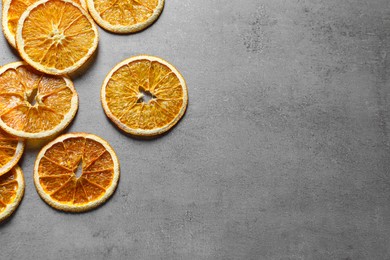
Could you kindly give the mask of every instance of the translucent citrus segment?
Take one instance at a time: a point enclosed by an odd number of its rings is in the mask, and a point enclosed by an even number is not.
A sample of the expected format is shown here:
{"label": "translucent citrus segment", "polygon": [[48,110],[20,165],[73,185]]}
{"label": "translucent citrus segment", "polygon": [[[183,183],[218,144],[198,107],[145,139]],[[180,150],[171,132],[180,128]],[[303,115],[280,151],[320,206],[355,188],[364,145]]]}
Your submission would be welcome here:
{"label": "translucent citrus segment", "polygon": [[88,8],[93,18],[100,26],[109,31],[117,33],[128,33],[140,31],[153,23],[159,16],[163,10],[164,0],[87,0]]}
{"label": "translucent citrus segment", "polygon": [[114,151],[106,141],[92,134],[80,133],[72,133],[61,136],[44,147],[39,153],[35,164],[34,173],[34,180],[37,190],[40,195],[47,203],[55,208],[66,211],[85,211],[96,207],[107,200],[111,196],[117,185],[119,178],[119,161]]}
{"label": "translucent citrus segment", "polygon": [[77,4],[69,0],[41,0],[30,6],[27,9],[22,15],[17,26],[16,38],[17,48],[23,59],[37,70],[50,74],[57,75],[67,74],[75,71],[79,68],[90,58],[97,48],[98,38],[98,32],[95,23],[86,11]]}
{"label": "translucent citrus segment", "polygon": [[28,65],[22,62],[16,62],[3,66],[0,70],[0,126],[7,132],[15,136],[26,138],[43,138],[51,136],[60,132],[68,125],[75,116],[78,106],[78,96],[72,82],[67,77],[54,76],[48,75],[37,71]]}
{"label": "translucent citrus segment", "polygon": [[[3,31],[6,38],[10,44],[14,47],[16,47],[15,37],[17,25],[20,18],[24,11],[31,5],[39,1],[36,0],[4,0],[3,2],[2,17],[2,21]],[[85,10],[87,9],[85,0],[72,0],[73,2],[82,6]]]}
{"label": "translucent citrus segment", "polygon": [[5,132],[4,130],[0,129],[0,176],[6,173],[13,167],[14,167],[21,157],[23,153],[25,145],[24,141],[21,139],[17,137],[12,136]]}
{"label": "translucent citrus segment", "polygon": [[24,188],[25,186],[23,174],[21,168],[18,166],[16,166],[6,173],[0,176],[0,222],[4,220],[10,216],[16,209],[20,203],[24,193]]}
{"label": "translucent citrus segment", "polygon": [[134,135],[147,136],[159,135],[167,131],[177,123],[183,115],[186,109],[188,101],[187,87],[184,79],[178,71],[169,63],[159,58],[150,56],[138,56],[126,60],[115,66],[107,76],[103,84],[101,92],[101,99],[104,110],[107,116],[120,128],[126,132]]}

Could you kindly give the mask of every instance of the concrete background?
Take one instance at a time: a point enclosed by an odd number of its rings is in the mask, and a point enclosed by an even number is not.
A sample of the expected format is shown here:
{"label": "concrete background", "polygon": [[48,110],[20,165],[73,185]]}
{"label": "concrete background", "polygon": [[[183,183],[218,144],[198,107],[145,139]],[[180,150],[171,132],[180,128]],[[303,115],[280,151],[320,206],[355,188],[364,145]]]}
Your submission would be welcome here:
{"label": "concrete background", "polygon": [[[100,30],[101,40],[96,60],[86,73],[74,80],[80,99],[79,113],[67,132],[82,131],[98,134],[110,142],[118,154],[121,164],[121,177],[117,191],[109,202],[96,210],[82,214],[68,214],[52,209],[41,200],[35,190],[32,179],[33,164],[38,150],[27,150],[21,163],[26,179],[25,197],[13,217],[0,226],[0,259],[301,259],[390,259],[390,52],[390,4],[388,0],[235,0],[167,0],[164,12],[153,26],[139,34],[119,36]],[[108,71],[117,63],[128,57],[144,53],[159,56],[171,62],[182,72],[188,83],[190,102],[186,116],[168,135],[149,141],[136,140],[123,134],[106,119],[99,100],[100,86]],[[0,65],[20,59],[8,46],[4,37],[0,37]]]}

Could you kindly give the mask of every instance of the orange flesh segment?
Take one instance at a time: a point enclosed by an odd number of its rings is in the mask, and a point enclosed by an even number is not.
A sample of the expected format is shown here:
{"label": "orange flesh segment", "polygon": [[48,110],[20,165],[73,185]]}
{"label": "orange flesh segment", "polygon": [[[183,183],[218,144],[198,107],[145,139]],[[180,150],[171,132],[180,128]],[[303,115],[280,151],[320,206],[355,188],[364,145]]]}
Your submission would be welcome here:
{"label": "orange flesh segment", "polygon": [[30,12],[24,23],[22,33],[24,41],[24,50],[31,60],[40,64],[45,67],[63,70],[72,66],[87,55],[89,51],[93,46],[96,36],[91,23],[85,15],[79,9],[70,3],[56,0],[53,0],[38,6]]}
{"label": "orange flesh segment", "polygon": [[17,174],[16,172],[13,168],[12,170],[5,174],[1,176],[0,177],[0,213],[5,210],[6,206],[14,201],[18,189]]}
{"label": "orange flesh segment", "polygon": [[[50,130],[56,126],[64,119],[64,115],[68,113],[71,107],[71,101],[73,97],[73,92],[66,84],[64,79],[42,74],[32,70],[27,66],[20,66],[15,69],[9,69],[0,75],[0,116],[3,122],[8,126],[13,129],[31,133],[38,133],[43,131]],[[31,106],[30,100],[36,104]],[[36,97],[33,96],[36,90]]]}
{"label": "orange flesh segment", "polygon": [[0,128],[0,167],[4,166],[5,165],[12,160],[15,155],[17,146],[19,141],[16,137],[11,136],[2,130]]}
{"label": "orange flesh segment", "polygon": [[[62,203],[77,205],[85,204],[98,199],[105,194],[107,188],[111,185],[114,175],[114,163],[109,152],[105,149],[103,145],[96,141],[88,138],[80,137],[73,137],[57,143],[50,147],[45,153],[38,166],[39,178],[40,183],[46,193],[50,195],[52,199]],[[80,177],[76,177],[76,170],[79,164],[81,164],[82,172]]]}
{"label": "orange flesh segment", "polygon": [[[180,111],[183,104],[183,90],[179,78],[166,66],[156,61],[142,60],[138,60],[130,63],[121,67],[114,72],[106,87],[106,98],[107,105],[113,115],[122,123],[133,129],[137,129],[150,130],[162,127],[173,121]],[[153,99],[146,103],[139,100],[138,95],[146,91],[153,95]]]}
{"label": "orange flesh segment", "polygon": [[97,12],[98,12],[102,19],[108,22],[113,25],[119,25],[128,26],[147,21],[152,15],[158,4],[158,0],[99,0],[95,0],[94,5]]}

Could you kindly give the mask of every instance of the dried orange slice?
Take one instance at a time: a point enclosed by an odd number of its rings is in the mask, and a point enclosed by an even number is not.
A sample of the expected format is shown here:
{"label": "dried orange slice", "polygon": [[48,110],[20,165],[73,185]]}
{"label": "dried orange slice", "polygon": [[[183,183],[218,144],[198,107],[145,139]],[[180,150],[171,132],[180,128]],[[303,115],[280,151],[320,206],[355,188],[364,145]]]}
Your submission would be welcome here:
{"label": "dried orange slice", "polygon": [[5,130],[0,129],[0,176],[4,174],[9,171],[13,167],[14,167],[21,157],[23,153],[25,145],[24,141],[21,139],[10,135],[4,131]]}
{"label": "dried orange slice", "polygon": [[12,135],[24,138],[40,139],[56,135],[66,127],[73,119],[78,109],[78,96],[71,80],[66,77],[56,76],[52,76],[38,72],[25,63],[21,62],[15,62],[3,66],[0,70],[0,127]]}
{"label": "dried orange slice", "polygon": [[167,131],[175,125],[185,113],[188,101],[187,87],[184,79],[174,66],[160,58],[149,56],[137,56],[125,60],[114,67],[109,73],[103,83],[101,91],[101,99],[102,105],[106,114],[119,128],[128,133],[139,136],[152,136],[159,135]]}
{"label": "dried orange slice", "polygon": [[102,28],[115,33],[130,33],[142,30],[151,25],[160,15],[164,6],[164,0],[87,0],[87,5],[91,15],[94,19]]}
{"label": "dried orange slice", "polygon": [[17,48],[21,56],[25,61],[36,69],[43,72],[54,75],[59,75],[68,74],[74,72],[84,64],[91,58],[97,47],[98,41],[98,33],[97,28],[93,20],[85,10],[77,4],[69,0],[41,0],[29,6],[21,16],[18,23],[16,33],[16,42]]}
{"label": "dried orange slice", "polygon": [[119,178],[119,161],[114,151],[108,143],[99,137],[95,135],[84,133],[70,133],[59,137],[45,146],[39,153],[36,160],[34,168],[34,183],[39,194],[46,203],[59,210],[77,212],[86,211],[96,207],[103,203],[112,195],[116,188]]}
{"label": "dried orange slice", "polygon": [[[15,48],[16,48],[15,36],[16,32],[16,28],[19,20],[23,12],[32,4],[37,2],[37,0],[3,0],[2,19],[2,26],[4,34],[9,43]],[[76,3],[82,6],[86,10],[87,8],[85,0],[72,0]]]}
{"label": "dried orange slice", "polygon": [[10,216],[16,209],[19,205],[23,196],[24,192],[25,184],[22,169],[18,166],[16,166],[6,173],[0,176],[0,222],[4,220]]}

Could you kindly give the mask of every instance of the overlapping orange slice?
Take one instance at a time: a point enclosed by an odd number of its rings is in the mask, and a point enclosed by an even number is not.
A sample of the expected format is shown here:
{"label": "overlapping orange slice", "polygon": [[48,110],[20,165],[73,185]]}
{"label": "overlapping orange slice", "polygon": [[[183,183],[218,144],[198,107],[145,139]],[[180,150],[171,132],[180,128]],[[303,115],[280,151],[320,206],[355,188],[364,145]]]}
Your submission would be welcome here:
{"label": "overlapping orange slice", "polygon": [[[24,11],[31,5],[37,2],[39,0],[3,0],[2,17],[2,26],[4,34],[9,43],[15,48],[16,48],[15,36],[16,32],[16,28],[19,20]],[[82,6],[86,10],[87,8],[85,0],[72,0],[76,3]]]}
{"label": "overlapping orange slice", "polygon": [[69,78],[60,76],[52,76],[38,72],[23,62],[16,62],[3,66],[0,70],[0,127],[13,136],[24,138],[41,139],[56,135],[66,127],[73,119],[78,109],[78,96],[73,84]]}
{"label": "overlapping orange slice", "polygon": [[36,69],[45,73],[55,75],[62,75],[74,72],[87,62],[91,58],[97,47],[98,41],[98,33],[97,28],[93,20],[87,12],[79,5],[69,0],[41,0],[29,6],[18,21],[16,33],[16,42],[17,48],[22,58],[29,64]]}

